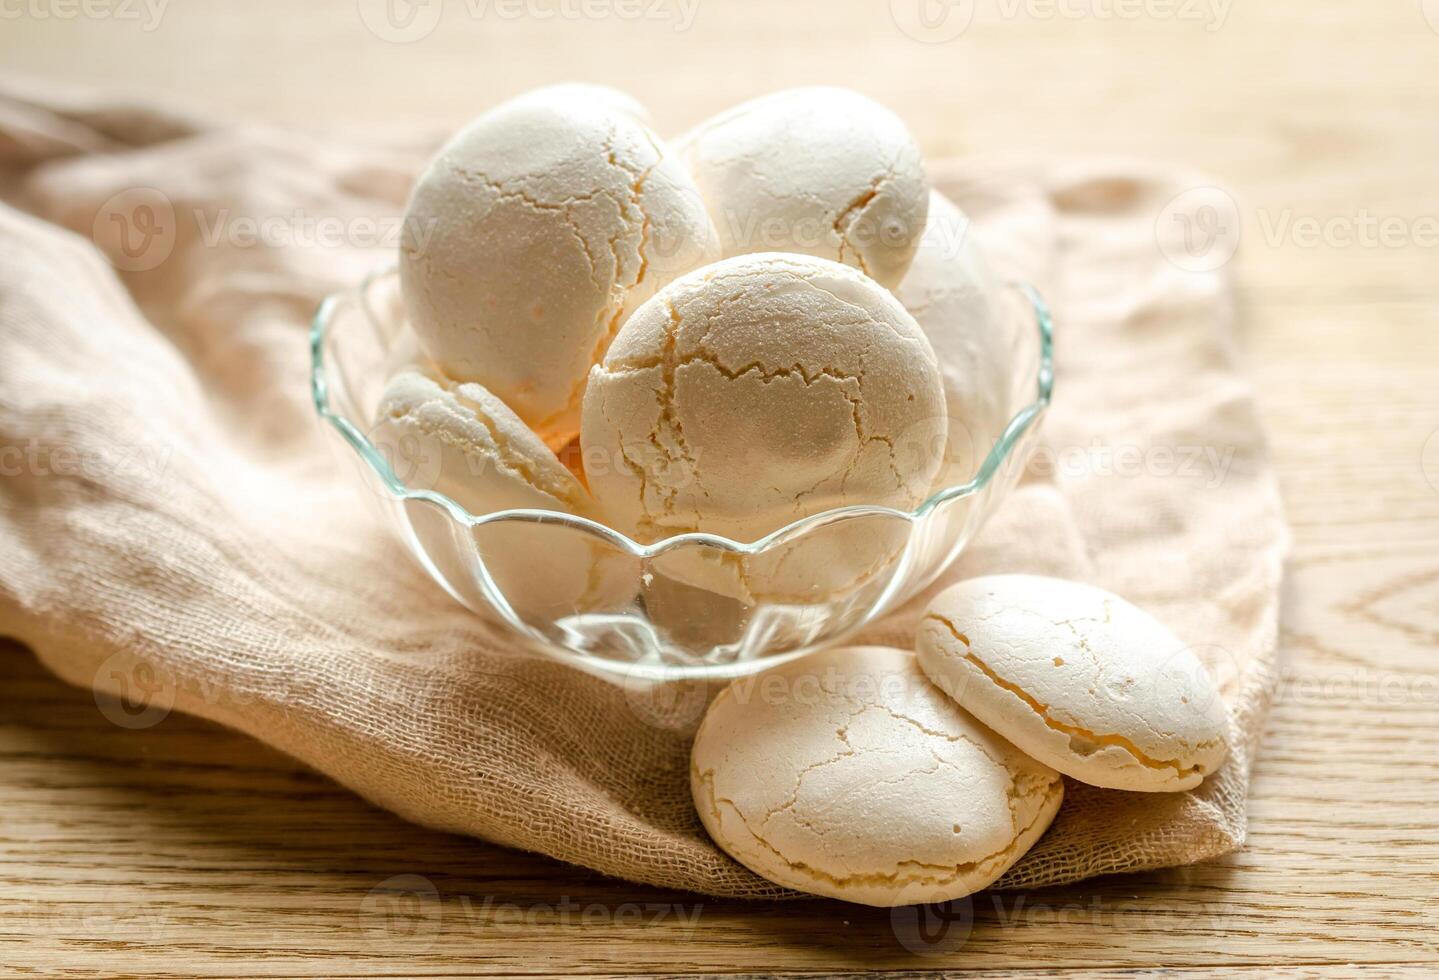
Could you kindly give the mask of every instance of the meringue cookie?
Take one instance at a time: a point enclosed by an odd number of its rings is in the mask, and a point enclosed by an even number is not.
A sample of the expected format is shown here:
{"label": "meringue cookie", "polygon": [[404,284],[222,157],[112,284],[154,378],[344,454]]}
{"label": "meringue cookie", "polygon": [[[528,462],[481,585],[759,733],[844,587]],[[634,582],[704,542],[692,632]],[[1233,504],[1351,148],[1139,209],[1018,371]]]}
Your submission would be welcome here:
{"label": "meringue cookie", "polygon": [[[939,369],[920,328],[891,294],[854,269],[821,259],[789,254],[759,254],[726,260],[677,280],[634,313],[592,374],[584,403],[582,443],[590,485],[613,526],[646,542],[700,530],[748,543],[810,514],[857,503],[907,510],[925,498],[938,468],[945,420]],[[781,594],[808,600],[860,579],[893,555],[895,531],[903,541],[905,526],[879,528],[873,520],[848,522],[795,544],[799,551],[769,554],[778,578],[749,583],[755,569],[714,552],[715,577],[693,582],[728,595]]]}
{"label": "meringue cookie", "polygon": [[1063,783],[1056,772],[1026,756],[973,719],[923,677],[909,652],[875,646],[832,649],[735,682],[715,699],[694,738],[690,785],[700,818],[713,840],[736,860],[770,881],[805,892],[880,907],[945,901],[962,897],[990,885],[1022,856],[1049,826],[1063,799]]}
{"label": "meringue cookie", "polygon": [[885,107],[853,91],[825,86],[787,90],[741,104],[699,125],[676,142],[676,149],[690,169],[719,233],[725,257],[754,252],[778,251],[808,254],[856,266],[889,289],[902,281],[925,227],[929,185],[918,146],[902,121]]}
{"label": "meringue cookie", "polygon": [[933,682],[986,724],[1033,757],[1082,782],[1106,788],[1150,792],[1185,790],[1196,786],[1225,760],[1230,722],[1228,711],[1207,671],[1190,649],[1155,619],[1114,594],[1083,584],[1027,575],[995,575],[965,581],[937,595],[922,619],[917,642],[920,665]]}
{"label": "meringue cookie", "polygon": [[932,191],[926,229],[915,258],[895,294],[920,325],[934,349],[940,368],[948,415],[945,460],[933,486],[936,491],[970,482],[1011,419],[1013,366],[1018,356],[1017,320],[1001,300],[1000,290],[976,241],[969,218],[942,193]]}
{"label": "meringue cookie", "polygon": [[540,87],[517,96],[514,101],[531,100],[547,100],[560,104],[594,107],[627,114],[648,127],[653,128],[653,121],[646,107],[634,97],[624,91],[601,84],[577,82],[565,82]]}
{"label": "meringue cookie", "polygon": [[[587,490],[553,453],[505,404],[477,383],[457,383],[425,368],[411,367],[394,374],[383,393],[370,438],[409,489],[427,489],[445,495],[476,517],[508,509],[550,510],[593,518],[596,508]],[[619,609],[638,589],[637,563],[604,549],[602,545],[574,529],[505,522],[476,527],[471,531],[485,566],[500,594],[524,621],[545,623],[576,612]],[[415,528],[428,555],[439,565],[454,553],[454,522],[446,519]],[[463,568],[448,567],[445,575],[472,574]]]}
{"label": "meringue cookie", "polygon": [[562,446],[578,432],[578,414],[588,370],[602,355],[625,316],[669,280],[718,257],[718,238],[692,182],[679,162],[643,123],[604,99],[568,101],[543,91],[509,102],[479,117],[444,146],[417,182],[406,211],[400,258],[401,282],[410,323],[429,356],[448,377],[479,382],[501,399],[554,449]]}

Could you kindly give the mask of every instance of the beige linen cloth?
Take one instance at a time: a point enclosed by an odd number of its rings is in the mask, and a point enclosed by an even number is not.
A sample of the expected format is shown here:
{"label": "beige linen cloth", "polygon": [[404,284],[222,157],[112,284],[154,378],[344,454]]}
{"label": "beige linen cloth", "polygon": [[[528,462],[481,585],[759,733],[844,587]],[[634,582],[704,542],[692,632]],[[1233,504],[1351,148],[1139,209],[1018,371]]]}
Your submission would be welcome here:
{"label": "beige linen cloth", "polygon": [[[201,715],[270,743],[411,821],[538,852],[634,881],[747,899],[787,895],[716,851],[699,824],[688,795],[687,751],[709,688],[618,686],[518,650],[436,588],[362,503],[347,465],[329,449],[309,402],[306,323],[325,292],[349,285],[390,254],[407,187],[433,140],[377,148],[290,132],[222,126],[89,94],[40,96],[11,80],[0,91],[0,532],[0,633],[18,638],[65,681],[141,698],[135,724],[169,708]],[[1179,269],[1161,212],[1192,181],[1126,164],[1018,168],[962,161],[934,166],[936,182],[974,216],[981,239],[1001,265],[1039,284],[1055,306],[1058,391],[1035,465],[945,581],[988,572],[1032,570],[1107,586],[1157,614],[1212,662],[1224,681],[1240,734],[1229,764],[1193,793],[1129,795],[1072,784],[1057,823],[1000,885],[1026,887],[1202,860],[1242,845],[1250,765],[1275,684],[1276,613],[1287,534],[1249,386],[1236,370],[1230,289],[1222,274]],[[868,631],[864,639],[908,646],[921,600]]]}

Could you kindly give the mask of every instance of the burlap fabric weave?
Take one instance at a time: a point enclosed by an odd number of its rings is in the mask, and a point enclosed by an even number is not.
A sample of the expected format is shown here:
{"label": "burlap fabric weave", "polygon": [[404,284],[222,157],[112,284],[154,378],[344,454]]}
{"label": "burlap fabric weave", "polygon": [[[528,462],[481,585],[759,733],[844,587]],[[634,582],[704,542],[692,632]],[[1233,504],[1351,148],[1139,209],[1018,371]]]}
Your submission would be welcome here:
{"label": "burlap fabric weave", "polygon": [[[145,689],[151,709],[193,712],[262,739],[414,822],[523,848],[639,882],[749,899],[784,894],[715,850],[695,817],[686,783],[689,738],[708,690],[620,687],[516,650],[434,586],[355,495],[352,477],[326,445],[308,398],[306,324],[323,294],[351,284],[389,254],[408,185],[432,142],[372,147],[290,132],[228,126],[94,96],[36,96],[12,81],[0,94],[0,562],[0,632],[20,639],[62,679],[116,694]],[[1040,452],[1023,482],[945,580],[1018,569],[1074,577],[1115,590],[1163,618],[1220,673],[1242,736],[1227,766],[1193,793],[1153,796],[1071,787],[1057,823],[1000,884],[1022,887],[1203,860],[1243,843],[1249,769],[1275,685],[1276,612],[1287,535],[1250,388],[1235,366],[1231,291],[1222,271],[1196,271],[1183,250],[1205,215],[1166,205],[1194,181],[1122,163],[1024,167],[962,160],[934,165],[935,182],[971,213],[982,241],[999,264],[1047,292],[1058,322],[1057,393]],[[914,605],[870,629],[862,639],[909,646],[917,613]]]}

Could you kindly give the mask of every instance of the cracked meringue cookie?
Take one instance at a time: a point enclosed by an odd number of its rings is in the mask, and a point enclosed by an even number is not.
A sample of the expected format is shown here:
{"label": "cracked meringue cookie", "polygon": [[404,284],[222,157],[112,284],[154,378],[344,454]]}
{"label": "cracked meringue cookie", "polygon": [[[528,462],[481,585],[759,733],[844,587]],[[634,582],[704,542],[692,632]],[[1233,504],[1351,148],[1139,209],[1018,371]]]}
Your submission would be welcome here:
{"label": "cracked meringue cookie", "polygon": [[674,144],[697,184],[720,235],[724,257],[767,251],[792,252],[826,258],[857,267],[889,289],[897,286],[905,275],[925,227],[929,187],[919,148],[903,122],[890,110],[855,92],[841,88],[809,87],[779,92],[741,104],[698,125]]}
{"label": "cracked meringue cookie", "polygon": [[408,318],[426,353],[448,377],[483,383],[554,449],[577,435],[583,387],[591,365],[599,360],[626,315],[671,279],[718,257],[718,238],[697,191],[681,163],[640,120],[608,98],[567,99],[562,91],[540,90],[482,114],[441,149],[414,186],[404,219],[399,272]]}
{"label": "cracked meringue cookie", "polygon": [[[938,365],[921,329],[891,294],[852,268],[818,258],[785,254],[758,254],[725,260],[676,280],[633,314],[591,376],[585,398],[581,438],[588,482],[613,526],[645,542],[700,530],[748,543],[808,515],[846,505],[865,504],[909,510],[925,498],[939,465],[945,419]],[[907,529],[865,517],[808,535],[748,562],[719,551],[675,562],[667,573],[737,599],[810,601],[859,581],[894,555]]]}
{"label": "cracked meringue cookie", "polygon": [[1027,575],[995,575],[963,581],[935,597],[921,622],[917,643],[919,664],[932,681],[972,714],[1033,757],[1078,780],[1098,787],[1145,792],[1179,791],[1195,787],[1226,758],[1230,716],[1223,700],[1200,659],[1160,622],[1118,596],[1089,585]]}
{"label": "cracked meringue cookie", "polygon": [[1010,420],[1011,382],[1019,345],[1015,318],[1009,315],[998,286],[976,241],[969,218],[942,193],[932,191],[926,229],[915,258],[895,294],[920,325],[934,349],[940,368],[948,415],[945,460],[933,487],[936,491],[971,481]]}
{"label": "cracked meringue cookie", "polygon": [[1030,758],[983,726],[925,679],[910,652],[875,646],[831,649],[734,682],[715,699],[696,734],[691,757],[691,791],[702,822],[716,844],[741,863],[768,880],[800,891],[883,908],[953,900],[987,887],[1016,862],[1046,830],[1060,807],[1064,785],[1057,772]]}
{"label": "cracked meringue cookie", "polygon": [[[499,399],[476,383],[457,383],[429,369],[411,366],[392,376],[381,398],[370,439],[407,487],[442,493],[476,516],[512,509],[551,510],[593,518],[596,505],[583,485],[543,442]],[[470,530],[495,587],[526,622],[545,622],[581,611],[613,610],[626,605],[638,589],[638,566],[571,528],[500,521]],[[469,577],[473,571],[454,562],[456,523],[437,514],[435,520],[414,526],[429,557],[447,577]]]}

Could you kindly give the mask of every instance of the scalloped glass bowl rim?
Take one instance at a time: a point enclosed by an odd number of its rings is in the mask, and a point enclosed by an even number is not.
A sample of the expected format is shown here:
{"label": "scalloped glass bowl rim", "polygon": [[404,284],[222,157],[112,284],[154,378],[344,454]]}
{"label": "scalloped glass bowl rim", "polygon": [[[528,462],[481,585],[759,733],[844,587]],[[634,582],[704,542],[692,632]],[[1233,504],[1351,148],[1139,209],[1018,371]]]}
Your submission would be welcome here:
{"label": "scalloped glass bowl rim", "polygon": [[1051,402],[1053,385],[1051,312],[1040,294],[1026,282],[1009,283],[1031,303],[1040,337],[1040,347],[1035,398],[1014,415],[970,482],[937,491],[910,512],[876,505],[850,505],[803,517],[748,544],[707,532],[687,532],[645,545],[597,521],[558,511],[523,509],[502,510],[479,516],[473,515],[451,498],[435,491],[413,489],[403,484],[379,450],[353,422],[330,408],[324,346],[325,338],[337,310],[346,300],[357,300],[363,314],[372,320],[376,317],[367,300],[372,285],[395,272],[393,264],[367,275],[358,287],[326,295],[313,318],[310,331],[312,397],[316,411],[354,448],[380,479],[389,494],[396,499],[424,501],[440,506],[455,520],[471,527],[509,521],[540,524],[561,524],[600,539],[640,559],[654,558],[674,549],[698,544],[737,554],[754,555],[820,527],[857,518],[879,516],[917,523],[949,501],[975,494],[988,484],[1010,453]]}

